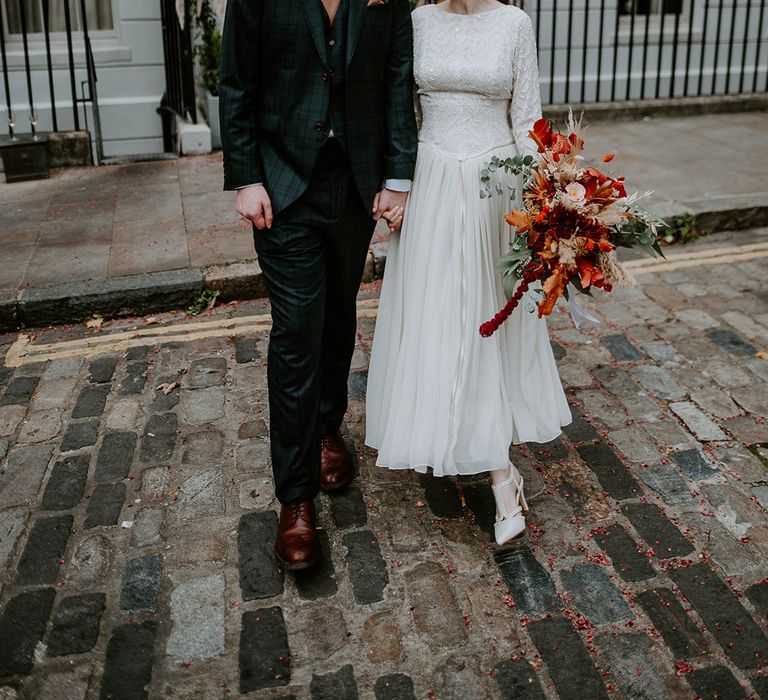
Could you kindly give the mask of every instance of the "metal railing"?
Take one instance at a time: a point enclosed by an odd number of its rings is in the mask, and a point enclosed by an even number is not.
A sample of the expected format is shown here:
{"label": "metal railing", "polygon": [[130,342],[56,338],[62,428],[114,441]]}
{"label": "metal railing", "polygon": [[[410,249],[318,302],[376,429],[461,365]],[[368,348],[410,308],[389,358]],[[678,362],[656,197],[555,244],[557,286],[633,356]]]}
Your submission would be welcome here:
{"label": "metal railing", "polygon": [[[29,17],[29,4],[23,0],[0,0],[0,59],[2,63],[3,86],[8,138],[12,139],[23,134],[37,135],[43,126],[46,131],[58,132],[63,129],[85,130],[92,131],[97,152],[96,160],[101,163],[103,151],[97,92],[97,76],[88,26],[85,0],[40,0],[40,16]],[[51,23],[51,8],[54,3],[62,7],[65,24],[63,33],[66,70],[68,74],[68,96],[57,99],[57,71],[54,65],[53,36],[59,44],[62,32],[54,32]],[[32,64],[32,50],[38,43],[44,47],[46,80],[44,88],[35,75],[41,68]],[[84,61],[79,64],[74,54],[78,43],[82,48]],[[27,117],[30,131],[22,131],[20,117],[25,112]],[[12,65],[8,62],[11,55],[18,55],[20,49],[22,56],[21,62]],[[17,25],[11,34],[8,19],[12,15]],[[78,30],[73,29],[72,17],[78,20]],[[88,105],[93,125],[88,124]],[[46,118],[41,125],[41,111]],[[77,96],[79,80],[81,96]]]}
{"label": "metal railing", "polygon": [[158,110],[163,119],[163,129],[164,151],[170,152],[175,150],[173,121],[175,114],[197,124],[197,114],[193,51],[192,46],[192,19],[189,1],[184,1],[184,21],[182,25],[177,14],[175,0],[161,0],[161,10],[166,82],[166,90]]}
{"label": "metal railing", "polygon": [[586,103],[768,92],[768,0],[515,0],[514,4],[527,11],[536,26],[543,101],[553,105],[574,102]]}

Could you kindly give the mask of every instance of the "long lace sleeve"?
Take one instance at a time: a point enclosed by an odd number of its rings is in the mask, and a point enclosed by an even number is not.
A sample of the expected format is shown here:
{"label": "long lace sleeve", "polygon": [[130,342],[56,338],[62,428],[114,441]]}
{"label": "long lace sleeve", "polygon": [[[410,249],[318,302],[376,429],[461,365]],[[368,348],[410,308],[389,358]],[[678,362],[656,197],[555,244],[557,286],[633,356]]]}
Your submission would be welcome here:
{"label": "long lace sleeve", "polygon": [[541,103],[536,43],[532,22],[528,16],[524,15],[521,20],[517,42],[514,53],[513,80],[511,107],[511,122],[517,148],[522,155],[537,156],[537,147],[528,134],[534,124],[541,116]]}

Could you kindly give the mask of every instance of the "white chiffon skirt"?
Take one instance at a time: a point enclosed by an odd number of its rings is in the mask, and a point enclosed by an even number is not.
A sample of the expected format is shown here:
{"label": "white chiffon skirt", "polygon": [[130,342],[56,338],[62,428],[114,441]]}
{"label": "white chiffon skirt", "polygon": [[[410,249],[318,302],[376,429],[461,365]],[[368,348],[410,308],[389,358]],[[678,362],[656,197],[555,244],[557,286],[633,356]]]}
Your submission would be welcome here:
{"label": "white chiffon skirt", "polygon": [[572,419],[549,342],[545,321],[520,306],[494,336],[482,339],[478,327],[504,305],[505,299],[494,261],[508,248],[512,233],[502,216],[511,207],[508,195],[480,199],[480,172],[494,154],[504,157],[517,153],[513,144],[462,161],[447,155],[429,143],[420,143],[416,171],[401,233],[390,238],[368,378],[366,426],[366,444],[378,450],[377,465],[394,469],[411,468],[423,473],[430,467],[435,475],[472,474],[509,466],[509,446],[514,442],[546,442],[556,438]]}

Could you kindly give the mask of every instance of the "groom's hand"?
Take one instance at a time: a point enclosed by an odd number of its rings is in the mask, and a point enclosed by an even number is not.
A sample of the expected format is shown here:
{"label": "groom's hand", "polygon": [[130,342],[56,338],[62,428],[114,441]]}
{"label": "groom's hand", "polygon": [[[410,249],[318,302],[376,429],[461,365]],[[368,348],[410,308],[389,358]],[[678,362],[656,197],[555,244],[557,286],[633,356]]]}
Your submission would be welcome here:
{"label": "groom's hand", "polygon": [[406,204],[408,196],[408,192],[401,192],[390,190],[385,188],[377,194],[374,200],[372,212],[374,220],[378,220],[387,213],[396,211],[401,216],[390,219],[386,218],[390,231],[394,231],[399,227]]}
{"label": "groom's hand", "polygon": [[270,199],[264,186],[259,184],[255,184],[238,190],[236,201],[236,211],[246,220],[252,222],[255,227],[260,230],[271,228],[273,220],[272,208]]}

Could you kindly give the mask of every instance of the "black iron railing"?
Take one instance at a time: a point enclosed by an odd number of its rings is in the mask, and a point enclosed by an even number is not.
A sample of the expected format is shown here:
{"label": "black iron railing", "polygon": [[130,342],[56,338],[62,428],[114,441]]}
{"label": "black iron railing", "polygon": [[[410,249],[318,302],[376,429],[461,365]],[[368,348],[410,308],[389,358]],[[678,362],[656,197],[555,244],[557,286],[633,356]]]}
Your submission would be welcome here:
{"label": "black iron railing", "polygon": [[514,0],[514,4],[526,10],[536,25],[543,100],[550,104],[603,102],[768,92],[768,0],[579,0]]}
{"label": "black iron railing", "polygon": [[[2,63],[3,87],[8,137],[12,139],[23,134],[36,135],[39,131],[79,130],[83,127],[92,130],[97,149],[97,160],[101,160],[102,144],[96,84],[97,78],[88,26],[85,0],[40,0],[39,4],[32,4],[25,0],[0,0],[0,59]],[[54,62],[53,38],[59,46],[63,40],[69,95],[62,95]],[[45,68],[32,65],[32,52],[38,45],[44,48]],[[52,27],[51,10],[55,7],[63,17],[63,27]],[[43,82],[33,78],[42,69],[48,74],[44,89],[40,88]],[[82,47],[84,61],[78,62],[75,57],[76,47]],[[20,54],[21,58],[11,66],[9,59]],[[88,105],[90,109],[92,124],[88,123]],[[78,96],[78,81],[82,92]],[[73,17],[77,24],[73,28]]]}
{"label": "black iron railing", "polygon": [[161,9],[166,81],[166,91],[163,97],[159,111],[163,118],[163,130],[164,146],[166,153],[175,150],[173,120],[176,114],[197,124],[197,113],[192,42],[192,20],[189,2],[184,2],[184,16],[183,27],[177,14],[175,0],[161,0]]}

